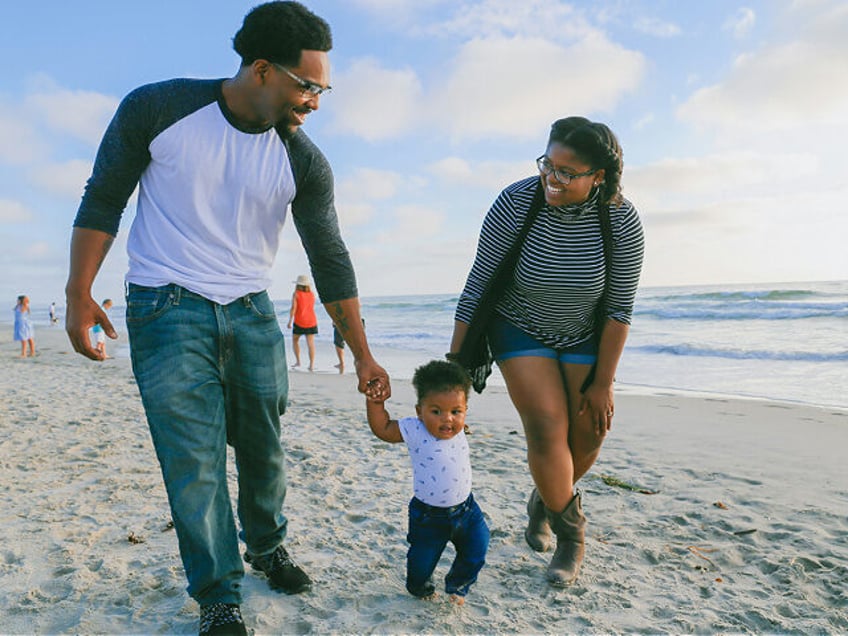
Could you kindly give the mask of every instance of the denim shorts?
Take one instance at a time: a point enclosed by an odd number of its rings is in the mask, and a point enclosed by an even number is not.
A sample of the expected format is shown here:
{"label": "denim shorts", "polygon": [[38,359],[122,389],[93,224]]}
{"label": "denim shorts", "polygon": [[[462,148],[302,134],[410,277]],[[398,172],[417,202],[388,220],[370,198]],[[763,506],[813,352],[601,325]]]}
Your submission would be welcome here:
{"label": "denim shorts", "polygon": [[557,360],[561,363],[593,365],[597,359],[598,345],[594,336],[590,337],[585,341],[572,346],[559,349],[552,348],[537,340],[522,330],[516,327],[499,315],[495,314],[492,319],[487,333],[491,350],[495,361],[501,361],[511,358],[524,356],[548,358]]}

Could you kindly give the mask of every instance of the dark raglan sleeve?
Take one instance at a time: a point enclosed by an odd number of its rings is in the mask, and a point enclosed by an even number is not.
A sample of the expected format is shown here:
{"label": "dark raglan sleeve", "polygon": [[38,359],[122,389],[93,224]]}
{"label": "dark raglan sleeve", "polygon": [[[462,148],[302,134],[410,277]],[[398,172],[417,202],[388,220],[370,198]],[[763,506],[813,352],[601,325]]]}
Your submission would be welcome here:
{"label": "dark raglan sleeve", "polygon": [[77,227],[100,230],[115,236],[125,207],[150,159],[149,149],[151,121],[147,87],[142,87],[132,92],[123,99],[105,133],[98,150],[91,176],[88,181],[73,225]]}
{"label": "dark raglan sleeve", "polygon": [[327,159],[303,131],[299,130],[296,134],[286,140],[296,184],[296,194],[292,204],[292,217],[305,251],[320,299],[324,303],[358,297],[355,274],[348,250],[341,236],[334,200],[333,174]]}
{"label": "dark raglan sleeve", "polygon": [[222,80],[183,79],[168,80],[139,87],[127,95],[120,104],[103,137],[74,222],[74,227],[100,230],[115,236],[128,200],[135,189],[143,172],[151,161],[150,144],[157,135],[180,119],[219,98]]}

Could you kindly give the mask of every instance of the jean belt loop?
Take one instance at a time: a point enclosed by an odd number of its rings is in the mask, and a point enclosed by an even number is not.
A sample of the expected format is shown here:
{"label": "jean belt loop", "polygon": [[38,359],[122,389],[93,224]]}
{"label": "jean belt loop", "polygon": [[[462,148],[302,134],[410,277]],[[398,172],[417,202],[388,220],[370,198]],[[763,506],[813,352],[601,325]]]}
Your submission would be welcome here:
{"label": "jean belt loop", "polygon": [[180,303],[182,287],[176,284],[172,284],[171,295],[173,297],[175,306],[178,306]]}
{"label": "jean belt loop", "polygon": [[241,298],[242,302],[245,307],[250,308],[251,304],[251,299],[254,294],[250,293],[246,294]]}

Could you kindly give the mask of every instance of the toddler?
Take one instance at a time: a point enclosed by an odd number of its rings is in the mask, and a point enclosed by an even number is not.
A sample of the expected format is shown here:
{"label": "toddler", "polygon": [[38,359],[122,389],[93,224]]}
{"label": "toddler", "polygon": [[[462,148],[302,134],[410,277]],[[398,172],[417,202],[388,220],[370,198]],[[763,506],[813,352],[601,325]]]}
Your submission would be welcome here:
{"label": "toddler", "polygon": [[418,598],[430,598],[436,595],[432,575],[448,542],[453,543],[457,553],[445,580],[445,589],[451,601],[461,605],[484,564],[490,536],[484,517],[471,492],[471,471],[468,445],[464,429],[468,395],[471,382],[465,370],[453,362],[434,360],[416,370],[413,379],[417,397],[416,416],[392,420],[383,402],[369,399],[366,403],[368,422],[372,431],[378,438],[391,443],[406,442],[412,464],[414,495],[409,504],[409,515],[406,589]]}

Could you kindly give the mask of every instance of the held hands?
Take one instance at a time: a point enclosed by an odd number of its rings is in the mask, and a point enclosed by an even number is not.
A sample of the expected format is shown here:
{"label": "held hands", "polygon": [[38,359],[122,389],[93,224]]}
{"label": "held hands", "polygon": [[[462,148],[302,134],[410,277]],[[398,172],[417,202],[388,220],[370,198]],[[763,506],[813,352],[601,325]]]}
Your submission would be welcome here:
{"label": "held hands", "polygon": [[369,401],[378,402],[383,402],[389,399],[391,395],[391,389],[389,377],[386,371],[372,359],[366,360],[356,360],[355,365],[357,375],[359,380],[358,389],[360,392],[365,394]]}
{"label": "held hands", "polygon": [[612,421],[614,414],[614,402],[612,386],[607,387],[598,385],[593,382],[582,395],[578,415],[582,415],[588,411],[590,415],[592,422],[595,426],[599,437],[605,436],[607,431],[611,430]]}
{"label": "held hands", "polygon": [[104,359],[103,354],[91,346],[89,335],[89,329],[99,323],[108,337],[112,339],[117,339],[118,335],[107,316],[98,303],[89,296],[75,299],[69,296],[67,302],[66,322],[65,326],[66,332],[75,351],[90,359],[98,361]]}

